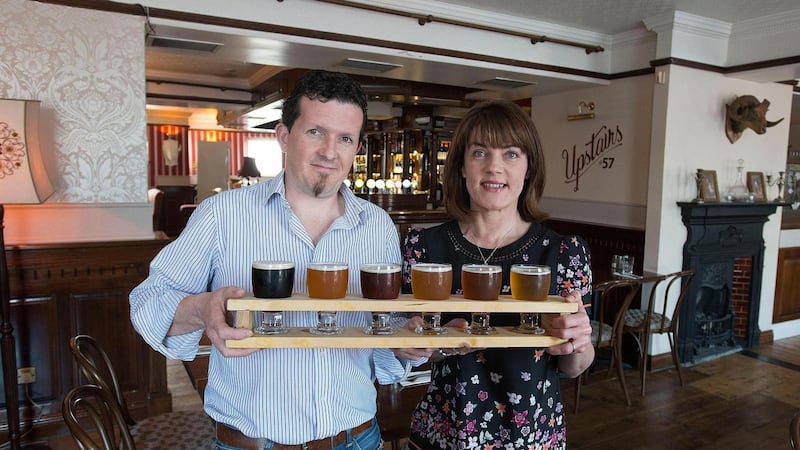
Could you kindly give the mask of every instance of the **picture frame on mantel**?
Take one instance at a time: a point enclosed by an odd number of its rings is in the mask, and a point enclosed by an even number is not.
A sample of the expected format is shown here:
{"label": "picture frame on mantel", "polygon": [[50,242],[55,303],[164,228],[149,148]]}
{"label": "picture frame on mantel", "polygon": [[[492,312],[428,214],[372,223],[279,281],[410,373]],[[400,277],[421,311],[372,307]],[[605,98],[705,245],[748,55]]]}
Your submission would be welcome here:
{"label": "picture frame on mantel", "polygon": [[719,202],[720,200],[718,185],[717,175],[715,170],[703,170],[703,180],[701,186],[700,195],[703,200],[707,202]]}
{"label": "picture frame on mantel", "polygon": [[747,187],[748,191],[753,194],[754,201],[766,201],[766,187],[765,178],[763,172],[746,172]]}

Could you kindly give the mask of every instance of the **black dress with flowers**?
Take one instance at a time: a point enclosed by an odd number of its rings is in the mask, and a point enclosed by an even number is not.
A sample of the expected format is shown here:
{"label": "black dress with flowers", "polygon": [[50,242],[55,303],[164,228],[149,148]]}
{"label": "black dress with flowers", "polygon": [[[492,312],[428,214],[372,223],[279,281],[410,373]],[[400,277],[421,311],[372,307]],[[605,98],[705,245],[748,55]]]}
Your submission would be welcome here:
{"label": "black dress with flowers", "polygon": [[[432,365],[432,383],[412,414],[410,448],[432,449],[566,449],[565,407],[561,401],[557,357],[549,355],[541,348],[496,348],[476,351],[463,356],[452,356]],[[497,249],[486,263],[503,267],[503,294],[510,294],[510,266],[523,263],[549,265],[552,269],[550,293],[564,295],[573,290],[579,291],[587,303],[591,294],[591,272],[588,245],[578,236],[564,237],[534,222],[526,234],[514,243]],[[453,293],[461,294],[460,269],[463,264],[485,263],[478,248],[463,237],[456,221],[425,229],[409,231],[403,252],[403,291],[410,293],[410,267],[419,262],[444,262],[453,265]],[[519,314],[495,314],[490,317],[494,326],[513,326],[519,324]],[[456,317],[469,318],[469,314],[443,314],[443,324]],[[487,257],[493,249],[481,249]]]}

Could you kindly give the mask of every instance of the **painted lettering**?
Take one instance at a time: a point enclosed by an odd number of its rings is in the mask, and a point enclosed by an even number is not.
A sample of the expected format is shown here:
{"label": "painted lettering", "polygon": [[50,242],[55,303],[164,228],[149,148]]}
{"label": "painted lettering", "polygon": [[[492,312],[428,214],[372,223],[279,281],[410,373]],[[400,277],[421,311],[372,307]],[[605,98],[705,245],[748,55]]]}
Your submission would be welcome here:
{"label": "painted lettering", "polygon": [[[602,168],[611,168],[611,164],[607,163],[608,158],[600,158],[603,154],[623,145],[623,134],[618,124],[613,130],[603,125],[599,129],[592,133],[589,141],[584,144],[584,151],[579,153],[576,145],[573,145],[572,149],[562,149],[562,159],[565,164],[564,183],[574,183],[573,191],[577,192],[580,187],[579,183],[580,177],[586,173],[597,161],[603,161]],[[613,158],[611,160],[613,164]]]}

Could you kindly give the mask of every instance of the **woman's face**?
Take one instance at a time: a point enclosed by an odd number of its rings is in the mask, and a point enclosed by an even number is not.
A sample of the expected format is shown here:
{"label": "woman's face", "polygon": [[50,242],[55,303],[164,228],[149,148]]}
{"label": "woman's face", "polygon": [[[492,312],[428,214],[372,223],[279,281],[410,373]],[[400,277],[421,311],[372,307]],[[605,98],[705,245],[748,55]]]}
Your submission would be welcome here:
{"label": "woman's face", "polygon": [[524,150],[515,146],[493,147],[473,142],[467,146],[462,173],[465,178],[467,191],[470,197],[471,211],[516,211],[518,199],[522,192],[527,173],[528,163],[527,155]]}

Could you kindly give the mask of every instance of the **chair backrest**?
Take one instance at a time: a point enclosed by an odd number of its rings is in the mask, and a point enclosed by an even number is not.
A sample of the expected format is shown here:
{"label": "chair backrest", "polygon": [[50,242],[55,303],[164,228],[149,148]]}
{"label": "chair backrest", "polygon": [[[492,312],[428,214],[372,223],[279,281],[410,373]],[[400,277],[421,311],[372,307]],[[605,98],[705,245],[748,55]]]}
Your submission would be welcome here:
{"label": "chair backrest", "polygon": [[793,450],[800,450],[800,412],[797,412],[794,416],[790,424],[790,440]]}
{"label": "chair backrest", "polygon": [[[598,302],[599,312],[597,316],[597,320],[602,323],[606,323],[612,327],[610,342],[622,335],[622,329],[624,325],[624,317],[626,312],[639,291],[641,285],[639,281],[635,280],[612,280],[597,285],[594,289],[601,292]],[[605,339],[602,325],[597,332],[597,341],[593,344],[597,347],[600,347]],[[624,296],[621,302],[615,301],[620,295]]]}
{"label": "chair backrest", "polygon": [[165,192],[159,190],[154,196],[152,210],[152,219],[153,231],[164,231],[166,226]]}
{"label": "chair backrest", "polygon": [[63,399],[62,415],[75,441],[82,450],[135,450],[134,442],[125,419],[119,406],[109,391],[102,387],[95,385],[81,385],[70,390]]}
{"label": "chair backrest", "polygon": [[70,348],[83,374],[87,379],[89,383],[105,388],[115,399],[126,421],[130,425],[137,423],[130,415],[127,404],[118,379],[108,355],[94,338],[88,335],[78,335],[70,339]]}
{"label": "chair backrest", "polygon": [[[680,308],[688,292],[689,285],[694,275],[693,270],[686,270],[668,274],[662,282],[666,287],[663,296],[663,302],[661,309],[660,321],[656,321],[651,324],[649,329],[653,332],[660,333],[669,331],[676,332],[677,330]],[[680,289],[677,301],[671,311],[668,310],[668,302],[670,290],[675,286]],[[656,292],[656,287],[654,286],[652,291],[650,305],[652,309],[654,305],[652,297]],[[669,311],[671,315],[666,315]],[[670,321],[669,325],[666,321]]]}

